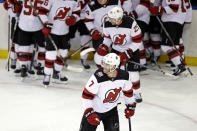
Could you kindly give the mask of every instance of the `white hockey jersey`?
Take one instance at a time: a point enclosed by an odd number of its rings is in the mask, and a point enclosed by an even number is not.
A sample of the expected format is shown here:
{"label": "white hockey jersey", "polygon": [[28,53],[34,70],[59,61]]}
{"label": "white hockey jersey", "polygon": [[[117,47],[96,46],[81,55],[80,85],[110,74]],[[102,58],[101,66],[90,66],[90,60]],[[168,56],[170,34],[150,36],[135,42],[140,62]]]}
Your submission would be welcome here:
{"label": "white hockey jersey", "polygon": [[107,5],[105,5],[103,6],[98,3],[97,0],[93,0],[91,1],[90,1],[87,8],[86,13],[85,23],[89,31],[92,31],[90,30],[95,29],[102,33],[103,33],[103,25],[104,21],[108,18],[107,15],[108,11],[112,9],[114,7],[118,5],[118,6],[122,6],[123,10],[128,14],[131,13],[131,7],[132,5],[130,0],[110,0]]}
{"label": "white hockey jersey", "polygon": [[64,35],[68,33],[69,31],[69,27],[65,22],[65,21],[67,17],[72,15],[76,17],[77,20],[79,20],[80,14],[80,7],[76,1],[72,0],[45,0],[45,2],[44,2],[39,10],[39,15],[43,22],[44,23],[48,21],[48,22],[53,24],[53,26],[51,30],[51,33],[57,35]]}
{"label": "white hockey jersey", "polygon": [[42,23],[40,21],[36,15],[38,13],[34,13],[39,11],[38,10],[43,1],[44,0],[32,0],[32,6],[29,1],[30,0],[21,0],[23,4],[23,7],[19,17],[19,28],[24,31],[30,32],[34,32],[42,29],[43,27]]}
{"label": "white hockey jersey", "polygon": [[151,16],[150,9],[150,0],[131,0],[132,2],[132,8],[133,14],[137,20],[145,22],[147,24],[149,24],[150,20],[150,14]]}
{"label": "white hockey jersey", "polygon": [[14,5],[7,1],[7,0],[3,1],[8,4],[8,7],[7,12],[10,17],[16,17],[16,13],[14,11]]}
{"label": "white hockey jersey", "polygon": [[78,0],[79,5],[80,3],[81,10],[80,15],[80,19],[85,19],[85,16],[88,3],[90,0]]}
{"label": "white hockey jersey", "polygon": [[132,83],[129,79],[129,73],[125,71],[118,69],[118,73],[117,77],[113,78],[109,78],[104,72],[103,74],[103,68],[99,69],[91,76],[86,85],[83,91],[82,96],[82,102],[85,109],[89,108],[93,108],[96,112],[100,113],[104,113],[111,110],[112,109],[117,106],[118,102],[119,104],[120,92],[122,91],[124,95],[125,103],[126,104],[134,104],[133,92],[132,87]]}
{"label": "white hockey jersey", "polygon": [[133,52],[139,49],[140,44],[142,44],[142,33],[140,28],[137,24],[135,20],[131,17],[125,16],[123,16],[122,23],[118,26],[113,26],[109,21],[105,22],[105,25],[103,31],[104,35],[104,39],[103,44],[107,45],[109,48],[111,45],[112,44],[113,49],[119,52],[123,52],[129,49],[132,49]]}
{"label": "white hockey jersey", "polygon": [[163,16],[162,14],[161,20],[164,22],[176,22],[180,24],[183,24],[185,20],[186,12],[185,4],[181,2],[184,2],[181,0],[163,0],[162,2],[162,6],[164,9],[165,10]]}
{"label": "white hockey jersey", "polygon": [[185,6],[187,10],[185,20],[186,23],[191,23],[192,21],[192,8],[190,0],[184,0],[185,2]]}

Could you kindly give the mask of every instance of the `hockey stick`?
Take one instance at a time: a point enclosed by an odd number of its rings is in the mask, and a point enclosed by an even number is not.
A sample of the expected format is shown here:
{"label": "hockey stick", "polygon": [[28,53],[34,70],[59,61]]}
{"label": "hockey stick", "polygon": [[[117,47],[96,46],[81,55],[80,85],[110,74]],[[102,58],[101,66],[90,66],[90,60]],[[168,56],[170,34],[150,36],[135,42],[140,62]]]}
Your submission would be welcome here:
{"label": "hockey stick", "polygon": [[80,56],[83,56],[90,52],[92,52],[96,50],[93,48],[88,48],[80,52]]}
{"label": "hockey stick", "polygon": [[8,16],[8,59],[7,57],[8,61],[7,59],[7,65],[6,63],[8,71],[10,71],[9,67],[10,63],[10,59],[9,61],[10,55],[10,51],[11,53],[10,48],[10,43],[11,45],[10,40],[10,16]]}
{"label": "hockey stick", "polygon": [[[65,61],[69,58],[73,56],[79,51],[81,50],[79,49],[81,49],[91,41],[91,40],[86,43],[81,47],[75,51],[75,52],[68,56],[64,58],[61,56],[59,51],[56,45],[54,40],[53,39],[49,33],[48,37],[51,42],[53,45],[58,54],[58,55],[63,62],[65,66],[66,64],[66,62]],[[67,68],[69,71],[69,69],[73,71],[82,72],[84,70],[82,68],[78,68],[78,71],[77,71],[76,67],[74,70],[74,67]],[[43,26],[44,24],[40,17],[36,11],[34,11],[34,12],[38,18],[39,20],[42,24]],[[35,10],[33,5],[31,1],[32,0],[29,0],[31,6],[33,10]]]}
{"label": "hockey stick", "polygon": [[[9,68],[10,63],[10,59],[9,61],[11,53],[11,49],[10,46],[11,48],[10,37],[10,28],[9,26],[9,30],[8,34],[9,32],[8,37],[9,37],[8,40],[9,44],[8,42],[8,52],[9,50],[6,64],[6,67],[5,68],[9,70],[7,71],[11,70]],[[18,15],[16,18],[16,21],[14,25],[14,28],[11,40],[12,44],[13,42],[13,41],[16,30],[18,23]],[[10,17],[9,19],[9,25],[10,23]]]}
{"label": "hockey stick", "polygon": [[[90,41],[91,43],[92,39],[89,40],[89,41],[84,44],[82,45],[84,46],[82,46],[74,51],[74,52],[65,58],[66,59],[68,59],[75,55],[77,53],[83,48],[87,45],[89,44]],[[88,49],[90,49],[89,47]],[[84,53],[83,55],[85,55]],[[87,49],[86,48],[86,50],[87,50]],[[84,49],[84,51],[85,51],[85,50]],[[82,50],[82,52],[83,52],[83,51]],[[87,51],[87,53],[88,53],[88,52]],[[81,53],[80,54],[81,56]]]}
{"label": "hockey stick", "polygon": [[181,59],[181,63],[185,65],[186,67],[186,68],[192,77],[193,74],[191,70],[186,64],[185,62],[184,64],[184,60],[180,53],[177,49],[177,48],[174,43],[174,42],[168,32],[159,18],[158,15],[156,17],[161,26],[163,31],[164,31],[170,42],[173,46],[180,57]]}
{"label": "hockey stick", "polygon": [[153,67],[140,64],[133,61],[129,61],[127,62],[131,63],[147,68],[145,69],[150,69],[150,70],[162,73],[164,75],[169,76],[175,78],[177,77],[173,75],[162,70],[161,67],[158,69],[153,68]]}
{"label": "hockey stick", "polygon": [[131,124],[131,120],[132,119],[128,118],[129,127],[129,131],[132,131]]}

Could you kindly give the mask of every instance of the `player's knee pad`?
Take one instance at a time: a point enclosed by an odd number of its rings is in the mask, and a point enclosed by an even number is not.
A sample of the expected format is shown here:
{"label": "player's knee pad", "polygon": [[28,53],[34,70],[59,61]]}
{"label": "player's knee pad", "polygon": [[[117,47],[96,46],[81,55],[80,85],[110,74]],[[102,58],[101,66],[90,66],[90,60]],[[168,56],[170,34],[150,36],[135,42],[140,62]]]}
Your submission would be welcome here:
{"label": "player's knee pad", "polygon": [[150,34],[150,37],[151,41],[161,41],[161,39],[160,34]]}
{"label": "player's knee pad", "polygon": [[139,72],[137,71],[133,72],[129,71],[129,77],[130,81],[135,82],[140,80]]}
{"label": "player's knee pad", "polygon": [[141,42],[139,45],[139,50],[144,50],[144,46]]}
{"label": "player's knee pad", "polygon": [[35,44],[31,44],[29,47],[29,52],[32,53],[33,53],[34,45]]}
{"label": "player's knee pad", "polygon": [[58,51],[47,51],[45,55],[46,59],[52,60],[56,60],[57,52]]}
{"label": "player's knee pad", "polygon": [[146,44],[149,40],[149,36],[148,32],[145,32],[144,35],[143,40]]}
{"label": "player's knee pad", "polygon": [[46,51],[45,47],[42,47],[38,46],[38,51],[41,52],[45,52]]}
{"label": "player's knee pad", "polygon": [[18,48],[18,52],[29,52],[29,46],[23,46],[19,45]]}
{"label": "player's knee pad", "polygon": [[68,56],[68,49],[59,49],[60,54],[63,58],[64,57]]}
{"label": "player's knee pad", "polygon": [[[174,50],[175,49],[171,46],[169,46],[161,45],[161,48],[164,53],[166,53],[170,51],[170,50]],[[176,45],[176,48],[179,49],[179,45]]]}
{"label": "player's knee pad", "polygon": [[161,50],[165,53],[166,53],[173,48],[170,46],[161,45]]}

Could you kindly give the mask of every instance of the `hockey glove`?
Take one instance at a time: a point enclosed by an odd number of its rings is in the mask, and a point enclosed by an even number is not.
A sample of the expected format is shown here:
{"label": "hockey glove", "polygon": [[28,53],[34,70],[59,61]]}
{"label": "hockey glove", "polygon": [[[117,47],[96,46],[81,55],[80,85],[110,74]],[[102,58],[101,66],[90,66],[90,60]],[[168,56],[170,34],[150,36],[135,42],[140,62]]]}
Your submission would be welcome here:
{"label": "hockey glove", "polygon": [[86,118],[89,124],[96,126],[100,124],[100,119],[98,115],[94,112],[93,108],[89,108],[85,110],[84,115]]}
{"label": "hockey glove", "polygon": [[76,24],[76,18],[73,16],[68,16],[65,22],[68,26],[72,26]]}
{"label": "hockey glove", "polygon": [[22,10],[22,3],[20,2],[18,2],[14,4],[14,13],[16,13],[20,14]]}
{"label": "hockey glove", "polygon": [[101,33],[97,30],[91,30],[90,33],[91,37],[92,35],[93,40],[98,40],[102,38],[102,37]]}
{"label": "hockey glove", "polygon": [[139,18],[138,17],[138,15],[136,11],[135,10],[133,11],[132,12],[131,16],[135,19]]}
{"label": "hockey glove", "polygon": [[132,104],[125,105],[128,107],[125,109],[125,116],[127,119],[134,115],[136,106],[136,103]]}
{"label": "hockey glove", "polygon": [[53,25],[54,24],[50,23],[46,22],[44,25],[43,30],[42,28],[43,35],[44,33],[45,38],[47,38],[51,31],[51,29]]}
{"label": "hockey glove", "polygon": [[127,50],[123,52],[121,52],[118,54],[120,57],[120,59],[121,63],[125,63],[129,61],[129,60],[132,56],[132,50],[130,49]]}
{"label": "hockey glove", "polygon": [[160,6],[152,6],[151,8],[150,6],[150,11],[152,15],[158,15],[162,16],[164,12],[164,8]]}
{"label": "hockey glove", "polygon": [[97,53],[101,56],[105,56],[109,51],[109,50],[108,46],[107,46],[103,44],[101,44],[97,49]]}
{"label": "hockey glove", "polygon": [[4,1],[3,5],[5,10],[8,10],[9,9],[8,2],[6,1]]}

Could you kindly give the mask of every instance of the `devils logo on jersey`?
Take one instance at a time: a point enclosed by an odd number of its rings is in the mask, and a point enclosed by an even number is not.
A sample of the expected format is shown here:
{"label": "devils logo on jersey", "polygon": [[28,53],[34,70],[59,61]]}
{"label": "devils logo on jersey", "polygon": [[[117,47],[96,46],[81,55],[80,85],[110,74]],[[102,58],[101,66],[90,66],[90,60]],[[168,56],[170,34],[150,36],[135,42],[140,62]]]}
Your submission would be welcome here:
{"label": "devils logo on jersey", "polygon": [[116,34],[118,35],[114,35],[113,39],[114,43],[114,45],[123,45],[127,42],[126,39],[126,34],[120,35],[122,34]]}
{"label": "devils logo on jersey", "polygon": [[105,100],[104,98],[103,103],[113,103],[117,101],[120,95],[121,88],[117,89],[116,87],[116,89],[112,89],[106,92],[105,96]]}
{"label": "devils logo on jersey", "polygon": [[59,7],[61,8],[58,8],[56,12],[56,17],[55,15],[54,20],[58,20],[56,19],[61,20],[65,20],[65,18],[67,14],[71,8],[69,7],[70,8],[63,7]]}

